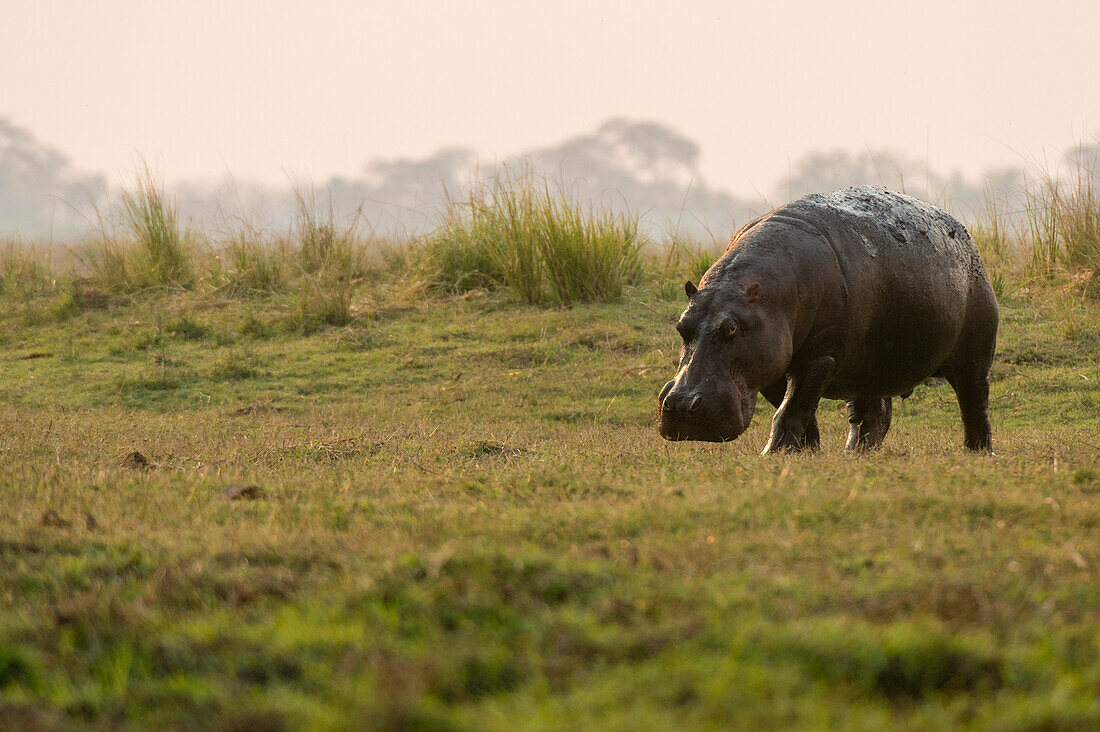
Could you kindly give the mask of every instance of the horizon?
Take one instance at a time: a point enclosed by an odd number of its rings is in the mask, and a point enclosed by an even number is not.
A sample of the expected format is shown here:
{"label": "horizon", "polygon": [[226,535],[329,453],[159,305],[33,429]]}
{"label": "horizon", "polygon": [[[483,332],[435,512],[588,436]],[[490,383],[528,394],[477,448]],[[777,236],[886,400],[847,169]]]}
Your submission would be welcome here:
{"label": "horizon", "polygon": [[279,185],[288,177],[318,180],[359,176],[373,160],[422,159],[447,148],[470,148],[482,160],[502,159],[590,131],[611,117],[658,121],[699,143],[698,174],[718,188],[743,198],[771,188],[794,161],[813,151],[889,151],[950,175],[976,176],[1085,142],[1100,119],[1100,97],[1088,93],[1100,54],[1090,40],[1091,29],[1100,25],[1100,6],[1055,0],[1036,18],[1024,4],[982,3],[958,9],[941,0],[901,11],[862,0],[838,10],[803,2],[782,11],[748,9],[710,1],[679,8],[571,1],[535,10],[498,2],[470,6],[380,3],[362,7],[333,3],[197,3],[166,7],[116,0],[91,6],[53,1],[10,10],[0,61],[9,70],[0,115],[68,156],[76,170],[102,174],[114,183],[126,177],[139,155],[163,171],[168,184],[213,184],[227,173],[242,181]]}
{"label": "horizon", "polygon": [[526,170],[561,185],[580,196],[625,213],[639,215],[649,233],[677,231],[693,239],[721,241],[744,222],[802,194],[827,192],[853,185],[880,185],[909,193],[966,216],[987,209],[991,196],[1003,204],[1018,199],[1027,178],[1059,175],[1067,163],[1087,169],[1091,177],[1100,173],[1100,135],[1058,151],[1055,168],[1032,159],[969,176],[932,168],[928,161],[884,149],[856,152],[837,150],[810,151],[787,166],[786,174],[749,196],[739,196],[701,176],[698,163],[705,153],[700,144],[669,125],[652,120],[606,119],[597,128],[518,152],[514,157],[484,160],[471,148],[445,148],[423,158],[399,157],[367,161],[357,176],[337,176],[320,181],[288,174],[276,185],[242,179],[227,170],[218,181],[166,181],[164,168],[137,155],[124,178],[109,181],[106,176],[81,170],[61,151],[0,116],[0,233],[35,239],[80,236],[112,213],[112,200],[144,179],[166,187],[190,227],[215,228],[229,216],[262,217],[267,228],[284,228],[292,221],[295,195],[304,191],[328,201],[341,216],[355,211],[372,230],[385,236],[416,236],[437,225],[439,213],[456,193],[461,200],[475,183]]}

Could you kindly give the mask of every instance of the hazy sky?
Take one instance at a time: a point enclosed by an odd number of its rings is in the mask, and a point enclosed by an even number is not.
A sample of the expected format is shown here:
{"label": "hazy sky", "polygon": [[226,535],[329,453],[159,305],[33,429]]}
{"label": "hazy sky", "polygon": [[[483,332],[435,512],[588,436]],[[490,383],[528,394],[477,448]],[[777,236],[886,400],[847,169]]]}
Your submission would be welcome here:
{"label": "hazy sky", "polygon": [[503,156],[589,130],[610,116],[664,121],[701,143],[703,175],[739,194],[770,187],[786,173],[789,161],[812,149],[890,149],[924,159],[926,152],[934,169],[972,172],[1060,149],[1100,128],[1100,3],[1095,0],[860,2],[530,2],[369,2],[97,1],[0,0],[0,114],[68,154],[79,168],[121,177],[140,151],[174,180],[218,177],[228,170],[239,178],[281,182],[285,171],[322,180],[333,174],[357,174],[370,157],[424,156],[442,146],[470,146],[489,156]]}

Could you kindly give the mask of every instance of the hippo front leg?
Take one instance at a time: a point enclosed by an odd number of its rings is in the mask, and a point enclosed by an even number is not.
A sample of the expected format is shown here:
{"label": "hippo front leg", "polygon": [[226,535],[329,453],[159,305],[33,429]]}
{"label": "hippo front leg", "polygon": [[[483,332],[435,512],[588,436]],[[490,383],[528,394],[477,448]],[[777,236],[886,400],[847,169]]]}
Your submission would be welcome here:
{"label": "hippo front leg", "polygon": [[773,418],[770,438],[762,454],[767,454],[782,451],[800,451],[804,449],[814,450],[818,448],[820,439],[816,418],[816,410],[826,385],[832,376],[836,364],[834,358],[827,356],[810,361],[803,370],[788,376],[786,393]]}

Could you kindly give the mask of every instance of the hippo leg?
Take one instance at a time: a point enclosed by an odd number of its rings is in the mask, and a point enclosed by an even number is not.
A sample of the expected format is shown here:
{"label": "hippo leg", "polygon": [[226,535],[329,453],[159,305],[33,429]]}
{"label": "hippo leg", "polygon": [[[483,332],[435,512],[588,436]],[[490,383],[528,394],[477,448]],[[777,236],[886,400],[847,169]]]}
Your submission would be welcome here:
{"label": "hippo leg", "polygon": [[850,430],[846,445],[847,449],[869,449],[879,446],[885,437],[891,424],[892,408],[892,398],[860,398],[847,402],[849,416]]}
{"label": "hippo leg", "polygon": [[969,450],[992,453],[991,429],[988,411],[989,393],[989,373],[993,360],[998,322],[996,301],[988,283],[982,282],[976,289],[967,312],[967,320],[964,331],[968,334],[960,343],[938,374],[944,377],[953,388],[957,396],[964,428],[964,444]]}
{"label": "hippo leg", "polygon": [[[760,391],[773,407],[779,409],[783,402],[788,386],[786,379],[782,379]],[[803,442],[804,446],[811,447],[815,449],[820,445],[820,435],[815,412],[810,415],[804,426],[805,430],[805,436]]]}
{"label": "hippo leg", "polygon": [[944,376],[956,392],[964,428],[964,444],[968,450],[991,453],[992,449],[991,428],[988,413],[988,404],[989,384],[987,375],[973,374],[960,374],[953,370],[944,370]]}
{"label": "hippo leg", "polygon": [[816,417],[816,409],[826,386],[835,368],[835,360],[828,355],[810,362],[800,372],[789,374],[785,395],[773,418],[771,436],[762,454],[784,451],[816,450],[821,442]]}

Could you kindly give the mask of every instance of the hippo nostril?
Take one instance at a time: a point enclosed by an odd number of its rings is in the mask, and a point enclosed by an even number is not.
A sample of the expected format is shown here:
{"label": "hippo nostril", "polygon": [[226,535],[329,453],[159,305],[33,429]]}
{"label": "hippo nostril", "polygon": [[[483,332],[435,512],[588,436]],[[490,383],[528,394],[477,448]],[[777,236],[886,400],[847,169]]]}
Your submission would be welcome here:
{"label": "hippo nostril", "polygon": [[688,407],[688,412],[694,411],[697,409],[701,401],[701,397],[697,394],[692,399]]}

